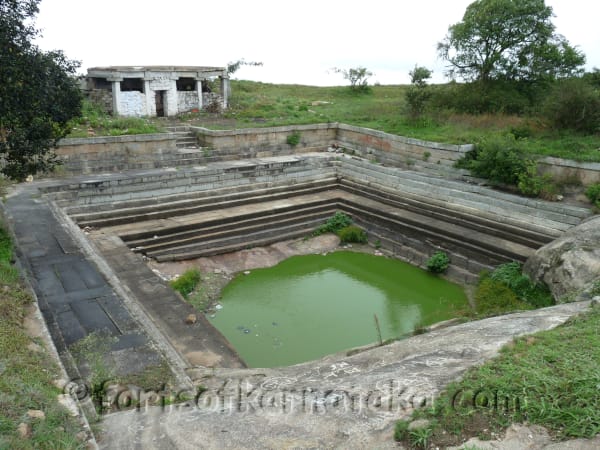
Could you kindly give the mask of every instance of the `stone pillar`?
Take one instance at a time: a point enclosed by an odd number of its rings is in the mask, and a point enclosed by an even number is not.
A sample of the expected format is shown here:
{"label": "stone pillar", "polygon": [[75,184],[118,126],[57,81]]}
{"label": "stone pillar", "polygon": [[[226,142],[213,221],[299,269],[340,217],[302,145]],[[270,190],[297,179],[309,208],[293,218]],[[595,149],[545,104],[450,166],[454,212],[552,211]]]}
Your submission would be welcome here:
{"label": "stone pillar", "polygon": [[202,83],[202,79],[196,78],[196,89],[198,96],[198,107],[199,111],[201,111],[203,107],[203,102]]}
{"label": "stone pillar", "polygon": [[166,92],[166,98],[164,103],[165,111],[165,116],[175,116],[178,112],[178,95],[176,83],[176,77],[171,77],[169,84],[169,88]]}
{"label": "stone pillar", "polygon": [[221,85],[221,92],[223,99],[223,109],[227,109],[228,105],[229,89],[230,89],[229,84],[229,78],[223,75],[220,77]]}
{"label": "stone pillar", "polygon": [[145,106],[146,116],[152,116],[153,114],[153,110],[152,106],[155,100],[154,96],[152,95],[153,93],[150,88],[150,79],[146,78],[144,78],[144,86],[145,100],[146,104]]}
{"label": "stone pillar", "polygon": [[121,115],[120,106],[120,96],[121,92],[120,87],[120,83],[122,80],[122,78],[107,78],[107,81],[112,81],[112,90],[113,112],[113,116],[117,116]]}

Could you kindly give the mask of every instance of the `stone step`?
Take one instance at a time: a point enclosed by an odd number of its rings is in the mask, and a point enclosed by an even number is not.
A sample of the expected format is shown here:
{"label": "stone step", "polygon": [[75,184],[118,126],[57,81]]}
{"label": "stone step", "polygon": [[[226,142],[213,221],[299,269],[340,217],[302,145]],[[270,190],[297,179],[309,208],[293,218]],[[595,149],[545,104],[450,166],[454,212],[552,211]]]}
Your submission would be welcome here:
{"label": "stone step", "polygon": [[400,191],[445,201],[449,203],[467,206],[479,211],[490,211],[503,216],[514,217],[524,222],[534,222],[538,219],[542,222],[548,222],[550,226],[563,231],[580,222],[582,218],[590,215],[589,210],[530,199],[524,198],[509,194],[502,193],[491,189],[448,180],[442,180],[432,176],[426,177],[421,174],[416,175],[412,172],[386,169],[390,176],[368,167],[360,167],[355,170],[343,170],[345,177],[355,181],[368,182],[385,186]]}
{"label": "stone step", "polygon": [[474,227],[491,235],[514,241],[533,248],[538,248],[554,239],[553,235],[544,230],[534,230],[524,229],[522,224],[508,224],[500,222],[493,216],[487,217],[479,211],[475,214],[455,208],[451,208],[447,203],[436,202],[431,199],[412,198],[381,188],[377,189],[344,179],[340,183],[340,188],[348,192],[354,193],[383,203],[438,219],[468,227]]}
{"label": "stone step", "polygon": [[274,210],[258,211],[248,214],[243,214],[230,217],[220,217],[216,219],[211,219],[181,227],[175,227],[161,230],[159,235],[148,232],[125,235],[121,235],[122,240],[130,247],[137,251],[145,251],[175,245],[180,242],[192,242],[204,239],[205,235],[220,232],[236,231],[249,226],[267,226],[275,220],[284,220],[317,213],[332,213],[332,205],[335,210],[335,202],[324,200],[299,208],[291,206]]}
{"label": "stone step", "polygon": [[225,231],[221,230],[186,240],[173,242],[156,248],[143,248],[139,251],[149,257],[157,259],[170,255],[185,254],[211,249],[217,251],[218,248],[239,244],[243,244],[248,241],[296,232],[300,230],[305,230],[308,226],[313,230],[335,212],[335,207],[303,216],[295,215],[284,219],[272,217],[270,222],[244,226],[234,229]]}
{"label": "stone step", "polygon": [[303,184],[298,187],[275,188],[256,191],[238,192],[221,195],[211,195],[205,197],[147,206],[119,209],[94,213],[81,213],[72,215],[73,220],[81,227],[91,226],[96,227],[105,227],[151,220],[166,219],[173,217],[226,208],[282,199],[325,191],[335,187],[331,180],[310,185]]}
{"label": "stone step", "polygon": [[495,265],[505,262],[516,261],[523,262],[533,253],[534,249],[502,239],[495,238],[477,231],[452,224],[413,214],[409,214],[405,211],[387,211],[383,208],[368,206],[364,202],[356,203],[343,199],[340,204],[340,208],[354,216],[361,218],[367,229],[374,227],[391,230],[392,235],[397,235],[421,242],[430,242],[433,248],[444,248],[460,250],[460,254],[470,259],[482,262],[487,265]]}
{"label": "stone step", "polygon": [[301,237],[310,235],[319,222],[300,225],[296,229],[280,230],[277,234],[271,231],[256,235],[248,236],[235,242],[230,242],[226,245],[222,242],[217,242],[217,246],[209,248],[159,256],[155,257],[158,262],[179,261],[228,253],[256,247],[270,245],[282,241],[294,239]]}

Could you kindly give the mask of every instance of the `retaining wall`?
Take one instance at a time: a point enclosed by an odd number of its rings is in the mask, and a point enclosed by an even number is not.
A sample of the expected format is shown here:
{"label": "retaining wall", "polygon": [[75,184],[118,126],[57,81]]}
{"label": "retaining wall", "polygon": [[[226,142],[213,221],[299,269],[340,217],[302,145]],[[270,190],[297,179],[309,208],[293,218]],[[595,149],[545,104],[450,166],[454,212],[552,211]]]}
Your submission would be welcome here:
{"label": "retaining wall", "polygon": [[144,169],[160,167],[177,156],[176,138],[174,134],[168,133],[141,135],[62,139],[59,143],[56,153],[64,163],[64,170],[69,173],[77,174],[82,173],[92,173],[102,171],[118,171],[136,169]]}
{"label": "retaining wall", "polygon": [[[115,171],[184,165],[189,163],[202,164],[215,161],[256,158],[325,151],[333,146],[338,146],[348,153],[363,157],[382,165],[434,173],[448,178],[461,179],[471,179],[467,171],[454,168],[453,164],[474,146],[443,144],[399,136],[371,129],[336,123],[319,124],[230,130],[210,130],[199,127],[186,127],[196,135],[199,145],[204,148],[204,153],[193,156],[194,161],[176,150],[175,136],[169,133],[146,135],[111,137],[97,137],[86,139],[64,139],[60,141],[57,153],[65,162],[65,170],[70,173],[86,173],[100,171]],[[578,181],[585,185],[600,183],[600,163],[584,163],[556,158],[544,158],[539,161],[541,173],[548,173],[558,180]],[[293,146],[288,143],[288,136],[299,133],[299,143]]]}

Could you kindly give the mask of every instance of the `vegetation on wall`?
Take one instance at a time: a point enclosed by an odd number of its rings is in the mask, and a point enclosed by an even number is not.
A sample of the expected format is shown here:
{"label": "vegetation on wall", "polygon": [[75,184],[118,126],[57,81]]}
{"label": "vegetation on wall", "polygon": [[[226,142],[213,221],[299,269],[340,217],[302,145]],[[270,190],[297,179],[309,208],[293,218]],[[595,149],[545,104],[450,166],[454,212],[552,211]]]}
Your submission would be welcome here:
{"label": "vegetation on wall", "polygon": [[363,244],[367,243],[367,234],[365,230],[358,226],[354,225],[350,225],[338,230],[337,234],[340,238],[341,243],[356,243]]}
{"label": "vegetation on wall", "polygon": [[444,273],[448,268],[450,263],[450,259],[446,253],[441,251],[436,251],[426,262],[426,266],[429,271],[433,273]]}

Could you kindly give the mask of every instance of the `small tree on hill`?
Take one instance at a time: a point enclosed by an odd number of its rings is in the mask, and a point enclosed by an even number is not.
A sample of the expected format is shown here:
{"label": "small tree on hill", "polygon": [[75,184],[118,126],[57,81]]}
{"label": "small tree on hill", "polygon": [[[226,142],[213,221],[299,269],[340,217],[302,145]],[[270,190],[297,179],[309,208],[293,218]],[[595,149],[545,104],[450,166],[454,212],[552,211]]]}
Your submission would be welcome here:
{"label": "small tree on hill", "polygon": [[405,94],[410,116],[414,119],[418,119],[423,113],[425,109],[427,101],[431,95],[428,88],[427,81],[432,76],[432,71],[424,67],[415,65],[414,69],[409,72],[411,79],[411,85],[407,90]]}
{"label": "small tree on hill", "polygon": [[348,69],[335,68],[331,69],[336,73],[341,73],[344,78],[350,82],[350,87],[352,90],[364,92],[369,91],[368,80],[374,74],[366,68],[361,66],[357,67]]}

